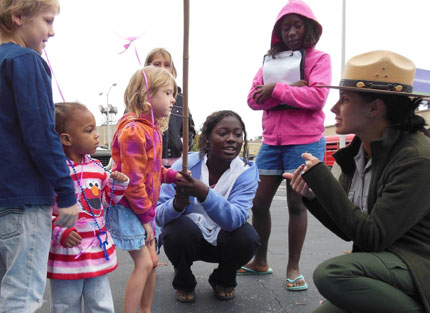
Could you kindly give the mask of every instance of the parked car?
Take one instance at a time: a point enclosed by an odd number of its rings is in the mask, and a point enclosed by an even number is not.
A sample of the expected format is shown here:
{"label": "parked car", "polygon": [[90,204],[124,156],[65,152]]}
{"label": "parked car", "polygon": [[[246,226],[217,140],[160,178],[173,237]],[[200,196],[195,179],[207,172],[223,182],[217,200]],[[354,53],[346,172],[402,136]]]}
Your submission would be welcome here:
{"label": "parked car", "polygon": [[[324,162],[327,166],[332,167],[335,161],[332,155],[334,153],[340,148],[340,135],[334,135],[332,136],[325,136],[326,142],[326,147],[324,155]],[[347,134],[349,135],[345,135],[345,146],[348,146],[351,142],[355,135],[353,134]]]}
{"label": "parked car", "polygon": [[110,169],[111,169],[112,165],[111,156],[111,150],[104,146],[99,146],[101,147],[98,147],[96,152],[92,155],[91,156],[92,158],[97,159],[102,163],[105,168]]}

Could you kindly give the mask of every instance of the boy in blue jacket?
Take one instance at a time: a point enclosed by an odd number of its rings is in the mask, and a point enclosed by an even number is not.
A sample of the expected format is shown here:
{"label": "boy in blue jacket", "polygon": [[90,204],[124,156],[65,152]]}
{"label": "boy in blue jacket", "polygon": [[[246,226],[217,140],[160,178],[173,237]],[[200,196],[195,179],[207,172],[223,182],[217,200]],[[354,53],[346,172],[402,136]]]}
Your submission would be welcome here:
{"label": "boy in blue jacket", "polygon": [[74,189],[61,144],[55,129],[50,70],[41,54],[47,40],[54,35],[53,22],[59,10],[58,0],[0,0],[0,162],[1,166],[0,175],[0,312],[34,312],[41,306],[46,282],[47,262],[51,236],[51,224],[52,208],[56,195],[60,214],[57,224],[64,227],[72,227],[76,221],[78,212]]}

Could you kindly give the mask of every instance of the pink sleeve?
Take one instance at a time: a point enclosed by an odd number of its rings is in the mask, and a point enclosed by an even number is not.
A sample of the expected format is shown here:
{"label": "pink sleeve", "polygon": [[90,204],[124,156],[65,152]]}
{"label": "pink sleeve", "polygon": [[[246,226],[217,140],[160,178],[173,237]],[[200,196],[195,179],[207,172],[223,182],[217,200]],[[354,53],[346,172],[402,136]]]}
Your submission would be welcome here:
{"label": "pink sleeve", "polygon": [[278,83],[277,82],[272,94],[272,98],[265,102],[265,104],[272,99],[276,99],[280,103],[284,103],[289,106],[297,108],[312,110],[322,110],[329,92],[329,88],[324,88],[316,87],[316,85],[330,85],[331,81],[331,64],[329,54],[322,54],[317,60],[313,60],[314,63],[309,73],[308,86],[296,87],[286,84]]}
{"label": "pink sleeve", "polygon": [[170,169],[172,168],[167,169],[163,167],[162,168],[162,183],[169,183],[167,184],[175,183],[176,181],[176,176],[178,172],[173,170],[174,169]]}
{"label": "pink sleeve", "polygon": [[52,232],[51,239],[55,242],[59,244],[60,244],[61,238],[63,234],[66,229],[62,227],[54,225],[54,223],[56,219],[56,216],[52,221]]}
{"label": "pink sleeve", "polygon": [[65,241],[72,230],[73,231],[78,232],[78,231],[75,227],[67,228],[62,227],[55,225],[54,224],[57,218],[57,216],[53,216],[52,219],[52,232],[51,237],[52,241],[63,246],[64,246]]}
{"label": "pink sleeve", "polygon": [[150,221],[154,219],[155,215],[156,204],[155,204],[148,210],[144,213],[140,214],[137,214],[138,217],[142,224],[145,224]]}
{"label": "pink sleeve", "polygon": [[59,243],[63,246],[65,247],[65,242],[67,238],[72,231],[74,231],[78,233],[77,229],[73,227],[71,228],[65,229],[60,238]]}

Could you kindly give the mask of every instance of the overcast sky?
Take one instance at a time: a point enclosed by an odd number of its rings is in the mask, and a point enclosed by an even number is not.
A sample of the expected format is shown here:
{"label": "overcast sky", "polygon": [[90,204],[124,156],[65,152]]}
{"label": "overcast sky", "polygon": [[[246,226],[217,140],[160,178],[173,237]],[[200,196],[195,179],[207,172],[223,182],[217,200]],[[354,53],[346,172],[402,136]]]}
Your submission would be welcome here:
{"label": "overcast sky", "polygon": [[[183,0],[60,0],[61,12],[54,24],[56,36],[50,39],[46,50],[62,92],[66,101],[78,101],[88,106],[96,116],[99,125],[103,122],[98,105],[107,103],[106,93],[114,83],[109,95],[109,103],[117,107],[120,114],[124,109],[123,94],[131,76],[139,67],[133,46],[127,51],[121,54],[126,37],[143,35],[134,43],[142,63],[151,48],[163,47],[171,52],[178,72],[178,84],[182,86]],[[271,0],[190,0],[189,95],[189,107],[199,130],[208,114],[221,109],[232,109],[244,118],[250,138],[261,135],[261,112],[253,111],[247,106],[246,99],[254,76],[261,65],[263,56],[269,48],[271,32],[278,12],[287,1]],[[394,51],[412,59],[418,68],[430,69],[430,44],[428,39],[430,6],[430,0],[346,0],[346,59],[361,53],[381,49]],[[332,62],[333,84],[338,84],[341,76],[342,0],[306,0],[323,27],[323,34],[316,48],[330,54]],[[326,125],[334,124],[334,115],[329,111],[337,98],[337,91],[332,89],[325,107]],[[63,101],[53,81],[54,101]]]}

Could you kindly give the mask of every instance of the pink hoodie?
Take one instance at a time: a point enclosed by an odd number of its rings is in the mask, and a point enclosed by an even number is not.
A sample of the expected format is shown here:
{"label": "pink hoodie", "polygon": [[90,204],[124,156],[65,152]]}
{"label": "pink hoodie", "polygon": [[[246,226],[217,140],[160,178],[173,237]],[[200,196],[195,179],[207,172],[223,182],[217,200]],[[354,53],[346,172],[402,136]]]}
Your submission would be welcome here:
{"label": "pink hoodie", "polygon": [[[271,98],[267,99],[263,104],[257,104],[252,96],[256,90],[256,85],[263,85],[263,67],[261,67],[254,78],[252,86],[248,96],[248,104],[251,109],[256,110],[264,110],[262,123],[263,129],[263,143],[270,145],[291,145],[306,144],[315,142],[322,138],[324,130],[324,117],[323,108],[327,98],[329,90],[326,88],[317,88],[316,85],[330,85],[331,81],[331,62],[328,54],[317,50],[312,47],[305,50],[304,80],[308,81],[308,86],[297,87],[291,86],[285,83],[276,83]],[[280,41],[275,32],[276,25],[286,14],[297,14],[312,20],[318,24],[319,32],[320,36],[322,32],[322,27],[316,20],[310,8],[302,0],[290,0],[282,9],[277,18],[272,34],[271,46]],[[269,110],[281,104],[287,105],[288,109],[278,110]]]}

